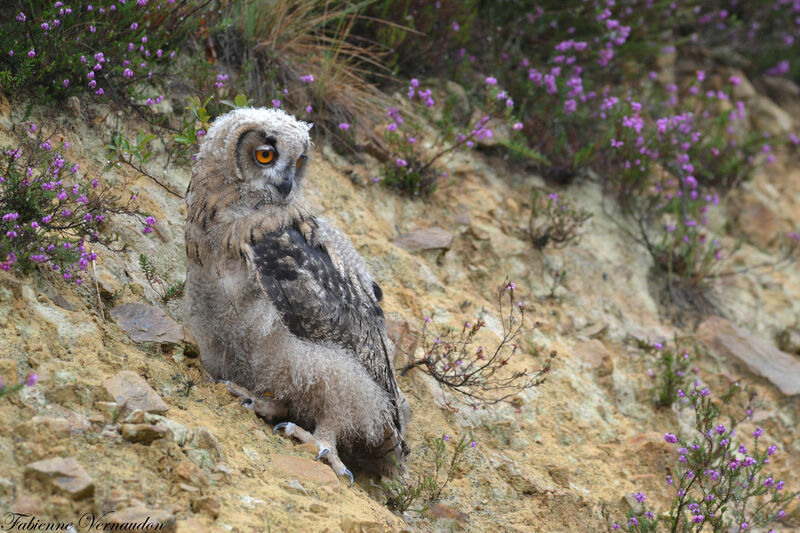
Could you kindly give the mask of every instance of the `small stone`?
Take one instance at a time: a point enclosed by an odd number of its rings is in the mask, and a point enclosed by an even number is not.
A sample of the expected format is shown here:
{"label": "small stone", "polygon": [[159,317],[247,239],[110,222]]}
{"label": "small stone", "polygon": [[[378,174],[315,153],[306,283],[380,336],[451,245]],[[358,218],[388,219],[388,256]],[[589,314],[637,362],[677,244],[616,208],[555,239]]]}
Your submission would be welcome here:
{"label": "small stone", "polygon": [[410,252],[441,249],[449,249],[452,244],[454,238],[451,233],[440,227],[433,227],[417,230],[397,238],[391,241],[396,245]]}
{"label": "small stone", "polygon": [[22,493],[24,494],[18,494],[16,498],[12,504],[11,509],[13,512],[21,514],[37,515],[42,514],[41,499],[32,495]]}
{"label": "small stone", "polygon": [[201,514],[205,514],[215,520],[219,517],[221,510],[221,501],[216,497],[211,495],[193,499],[191,503],[191,507],[193,512]]}
{"label": "small stone", "polygon": [[712,316],[703,321],[698,328],[695,335],[705,345],[719,354],[739,361],[747,366],[751,372],[765,378],[778,388],[784,395],[791,396],[800,394],[800,360],[759,339],[749,332],[720,317]]}
{"label": "small stone", "polygon": [[134,342],[153,342],[165,344],[181,344],[185,336],[184,328],[167,315],[164,311],[156,307],[144,304],[130,303],[112,308],[109,313],[115,321],[130,337]]}
{"label": "small stone", "polygon": [[460,204],[456,206],[454,219],[456,223],[460,225],[469,226],[471,222],[471,218],[469,210],[466,206]]}
{"label": "small stone", "polygon": [[141,376],[131,371],[122,371],[104,383],[104,387],[121,407],[122,411],[129,412],[139,409],[144,411],[162,414],[170,409]]}
{"label": "small stone", "polygon": [[174,533],[176,530],[176,520],[173,512],[165,509],[151,509],[140,506],[135,507],[130,507],[108,514],[103,519],[104,525],[104,529],[109,530],[115,529],[120,530],[124,529],[138,531],[158,531],[162,533]]}
{"label": "small stone", "polygon": [[130,413],[125,419],[125,423],[132,424],[142,424],[146,422],[145,417],[145,412],[139,409],[137,409]]}
{"label": "small stone", "polygon": [[286,477],[295,478],[299,480],[321,484],[329,484],[334,485],[338,484],[338,479],[332,468],[326,464],[304,457],[292,456],[280,454],[272,454],[273,463]]}
{"label": "small stone", "polygon": [[71,457],[65,458],[56,457],[28,464],[25,471],[26,475],[33,477],[50,484],[54,488],[63,492],[75,500],[92,496],[94,492],[93,480],[75,459]]}
{"label": "small stone", "polygon": [[778,335],[778,342],[780,349],[786,352],[800,355],[800,328],[787,328]]}
{"label": "small stone", "polygon": [[207,486],[209,481],[207,475],[194,463],[185,459],[179,463],[173,470],[173,474],[178,478],[187,481],[192,484],[199,487]]}
{"label": "small stone", "polygon": [[200,489],[191,485],[184,483],[178,483],[177,486],[180,490],[187,492],[194,493],[200,493]]}
{"label": "small stone", "polygon": [[120,431],[124,439],[130,442],[143,444],[147,445],[158,439],[164,438],[168,435],[169,431],[167,427],[161,424],[152,425],[150,424],[122,424]]}

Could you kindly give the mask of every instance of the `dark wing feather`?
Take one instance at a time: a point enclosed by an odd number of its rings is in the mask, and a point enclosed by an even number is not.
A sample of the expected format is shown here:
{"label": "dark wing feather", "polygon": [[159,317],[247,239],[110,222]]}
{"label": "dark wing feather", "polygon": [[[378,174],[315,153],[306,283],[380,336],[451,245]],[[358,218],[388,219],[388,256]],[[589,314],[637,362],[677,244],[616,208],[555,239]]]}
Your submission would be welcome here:
{"label": "dark wing feather", "polygon": [[[276,307],[286,326],[295,336],[316,342],[330,343],[353,351],[360,362],[378,384],[388,392],[393,403],[395,427],[400,430],[395,379],[392,370],[384,337],[385,331],[383,312],[378,303],[370,299],[337,269],[326,249],[315,241],[313,231],[308,241],[299,229],[293,226],[266,234],[253,245],[255,263],[262,285]],[[375,284],[372,289],[378,299],[381,290]]]}

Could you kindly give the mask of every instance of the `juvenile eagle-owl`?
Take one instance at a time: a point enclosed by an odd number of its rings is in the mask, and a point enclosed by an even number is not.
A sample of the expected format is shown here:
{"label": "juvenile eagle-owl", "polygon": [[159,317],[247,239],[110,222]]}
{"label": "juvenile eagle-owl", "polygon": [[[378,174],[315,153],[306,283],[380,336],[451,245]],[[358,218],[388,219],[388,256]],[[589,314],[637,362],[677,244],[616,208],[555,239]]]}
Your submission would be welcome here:
{"label": "juvenile eagle-owl", "polygon": [[237,109],[217,119],[201,142],[187,196],[188,218],[185,233],[187,260],[186,289],[189,327],[198,344],[204,367],[259,414],[303,442],[313,442],[338,475],[353,476],[338,457],[384,473],[395,459],[402,460],[408,451],[403,435],[409,412],[408,402],[398,388],[380,302],[382,295],[350,241],[323,220],[309,213],[301,192],[311,146],[309,125],[277,109]]}

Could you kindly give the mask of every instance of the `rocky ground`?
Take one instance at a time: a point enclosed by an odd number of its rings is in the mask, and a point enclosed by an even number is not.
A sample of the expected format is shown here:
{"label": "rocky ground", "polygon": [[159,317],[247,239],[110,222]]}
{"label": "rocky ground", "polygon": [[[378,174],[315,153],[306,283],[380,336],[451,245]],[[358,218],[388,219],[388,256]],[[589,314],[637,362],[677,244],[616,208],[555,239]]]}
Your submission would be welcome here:
{"label": "rocky ground", "polygon": [[[470,434],[475,441],[440,502],[423,513],[392,514],[385,506],[376,481],[361,472],[352,488],[314,460],[314,451],[278,434],[203,375],[197,353],[182,326],[182,301],[162,305],[138,266],[138,253],[146,253],[166,280],[173,282],[184,278],[182,199],[167,196],[149,180],[121,167],[103,175],[124,190],[138,190],[142,208],[158,217],[157,231],[146,237],[132,219],[116,218],[110,225],[135,252],[112,252],[100,247],[96,269],[98,299],[92,275],[79,291],[41,275],[24,278],[0,271],[0,378],[13,383],[36,371],[40,382],[0,402],[0,511],[34,514],[40,520],[77,520],[83,513],[110,514],[104,519],[124,523],[149,517],[179,531],[604,531],[607,517],[623,519],[633,492],[644,491],[657,508],[665,509],[670,495],[663,480],[675,458],[662,436],[691,428],[689,412],[653,409],[646,364],[632,339],[665,340],[692,333],[711,350],[699,363],[702,378],[716,393],[740,377],[759,392],[759,405],[743,429],[764,426],[764,442],[779,447],[772,469],[793,489],[800,488],[800,268],[759,268],[718,279],[703,311],[671,305],[647,252],[624,233],[615,207],[592,180],[579,180],[560,192],[595,214],[578,245],[559,250],[535,251],[526,234],[531,186],[545,186],[542,178],[508,166],[492,152],[461,153],[446,162],[450,176],[429,202],[402,198],[373,183],[377,161],[356,168],[321,143],[309,171],[308,196],[320,212],[351,237],[385,293],[384,307],[399,345],[408,347],[426,315],[445,325],[484,317],[491,337],[499,333],[494,293],[507,277],[514,282],[539,328],[526,334],[526,341],[541,353],[558,352],[547,383],[521,394],[518,405],[453,411],[444,406],[441,390],[423,373],[414,370],[399,381],[412,406],[410,475],[415,478],[428,468],[435,436]],[[800,227],[800,171],[795,160],[783,154],[742,189],[717,216],[715,227],[724,244],[745,243],[728,262],[728,268],[745,268],[777,257],[772,235]],[[101,146],[118,118],[86,103],[57,117],[56,130],[73,144],[69,154],[89,174],[98,175],[105,163]],[[0,107],[0,145],[11,144],[10,129],[17,119],[5,102]],[[781,119],[800,124],[796,98],[783,92]],[[173,169],[167,177],[176,190],[185,190],[190,170]],[[523,352],[509,367],[535,368],[544,362]],[[776,529],[796,530],[800,523],[787,521]],[[395,360],[401,365],[409,356],[399,351]],[[129,132],[140,125],[126,120]]]}

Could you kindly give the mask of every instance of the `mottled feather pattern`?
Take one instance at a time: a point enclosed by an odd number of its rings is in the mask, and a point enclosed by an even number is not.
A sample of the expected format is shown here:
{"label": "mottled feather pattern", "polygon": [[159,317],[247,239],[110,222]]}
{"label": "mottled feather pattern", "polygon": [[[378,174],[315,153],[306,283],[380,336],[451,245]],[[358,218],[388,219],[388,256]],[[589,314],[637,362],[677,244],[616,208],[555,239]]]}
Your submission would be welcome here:
{"label": "mottled feather pattern", "polygon": [[[240,109],[218,118],[202,141],[187,194],[188,209],[186,230],[188,326],[198,342],[204,366],[216,377],[231,380],[257,394],[268,391],[299,421],[315,429],[361,463],[380,460],[391,451],[401,460],[408,450],[402,437],[409,414],[408,403],[397,386],[391,355],[393,348],[386,332],[380,302],[382,294],[350,240],[323,220],[311,214],[304,201],[301,187],[305,170],[297,161],[309,159],[309,126],[278,110]],[[276,148],[276,168],[257,168],[251,155],[253,147],[265,142]],[[295,185],[288,194],[279,194],[274,181],[290,175]]]}

